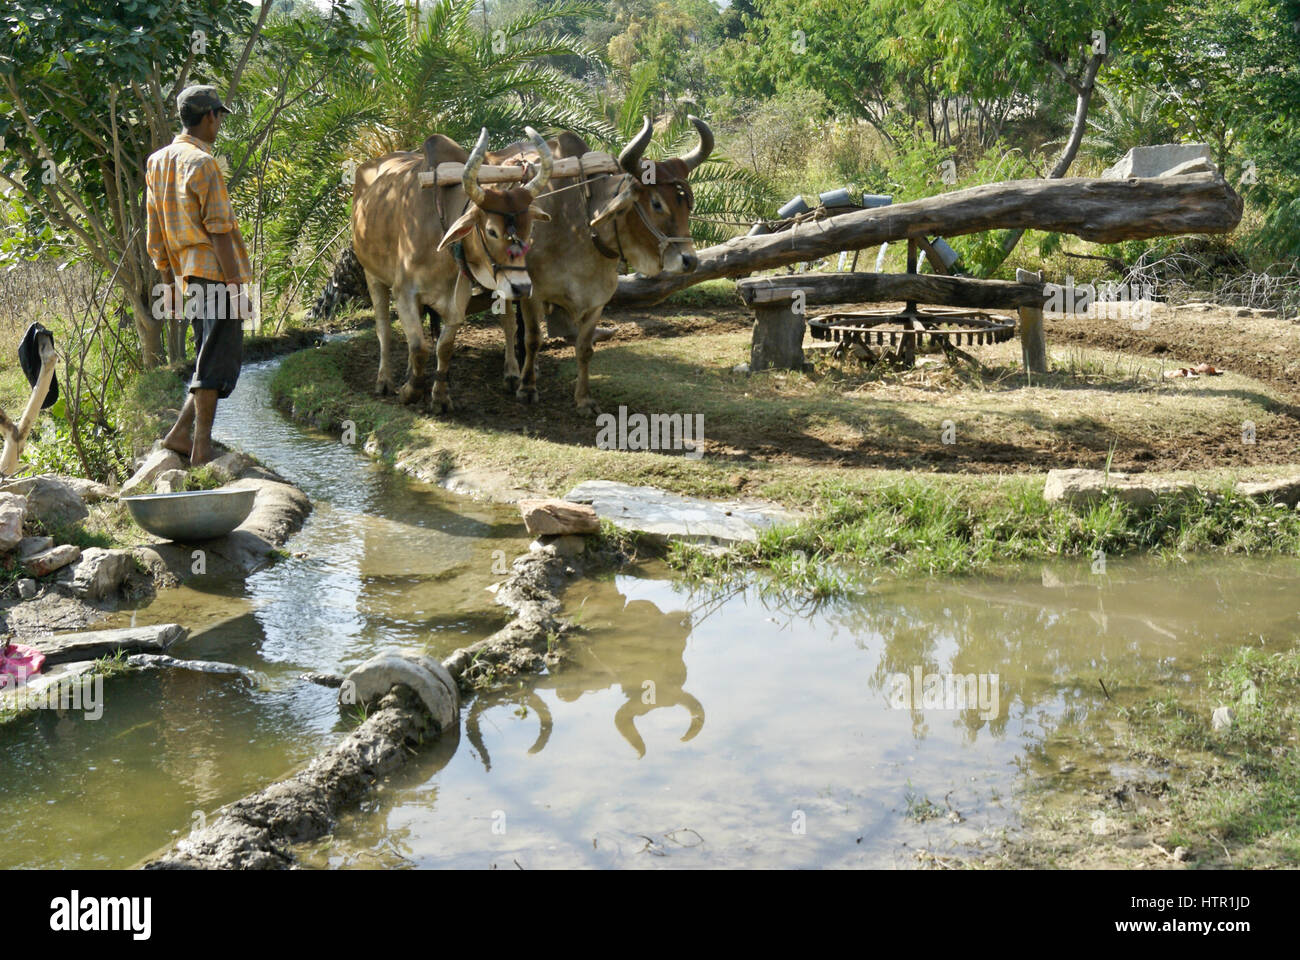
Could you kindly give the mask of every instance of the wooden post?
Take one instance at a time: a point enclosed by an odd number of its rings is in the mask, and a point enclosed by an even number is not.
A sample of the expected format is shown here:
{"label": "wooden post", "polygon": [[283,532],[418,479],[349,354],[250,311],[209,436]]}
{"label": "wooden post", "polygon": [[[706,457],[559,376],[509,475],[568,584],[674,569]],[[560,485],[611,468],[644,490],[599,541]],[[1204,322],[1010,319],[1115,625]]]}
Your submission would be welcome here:
{"label": "wooden post", "polygon": [[[1047,357],[1045,337],[1043,329],[1043,311],[1041,307],[1020,306],[1019,311],[1019,333],[1022,349],[1022,361],[1025,369],[1030,373],[1043,374],[1047,372]],[[1016,275],[1017,282],[1042,282],[1042,271],[1033,272],[1017,268]]]}
{"label": "wooden post", "polygon": [[0,432],[4,437],[3,452],[0,456],[0,477],[10,476],[16,470],[27,438],[36,421],[48,393],[55,373],[56,357],[52,336],[45,334],[39,337],[40,370],[31,395],[19,423],[15,424],[0,409]]}
{"label": "wooden post", "polygon": [[805,328],[805,320],[801,301],[799,313],[793,309],[795,302],[793,298],[789,297],[772,303],[756,304],[754,308],[755,316],[752,338],[750,369],[756,371],[773,367],[784,369],[803,370],[804,356],[802,345]]}

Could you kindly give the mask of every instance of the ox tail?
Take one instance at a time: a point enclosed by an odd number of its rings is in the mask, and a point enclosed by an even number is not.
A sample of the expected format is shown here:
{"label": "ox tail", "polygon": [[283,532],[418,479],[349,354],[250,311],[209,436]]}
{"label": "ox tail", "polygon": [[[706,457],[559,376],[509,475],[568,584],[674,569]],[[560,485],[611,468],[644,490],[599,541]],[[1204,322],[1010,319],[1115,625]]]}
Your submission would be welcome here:
{"label": "ox tail", "polygon": [[432,338],[435,341],[439,338],[441,330],[441,319],[439,314],[430,306],[426,304],[422,306],[422,314],[428,319]]}

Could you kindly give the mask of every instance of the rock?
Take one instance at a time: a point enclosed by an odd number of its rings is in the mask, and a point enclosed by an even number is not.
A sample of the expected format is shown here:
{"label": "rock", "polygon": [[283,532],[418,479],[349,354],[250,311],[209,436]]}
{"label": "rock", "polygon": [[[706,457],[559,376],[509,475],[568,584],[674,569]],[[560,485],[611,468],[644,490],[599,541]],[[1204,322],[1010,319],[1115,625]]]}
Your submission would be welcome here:
{"label": "rock", "polygon": [[554,535],[595,533],[599,531],[599,519],[596,512],[591,506],[573,503],[565,500],[548,499],[544,500],[521,500],[518,505],[529,533],[536,535]]}
{"label": "rock", "polygon": [[1252,499],[1294,507],[1300,502],[1300,476],[1260,482],[1240,482],[1235,485],[1236,492]]}
{"label": "rock", "polygon": [[188,630],[176,624],[159,625],[84,632],[34,638],[25,641],[46,655],[46,664],[58,664],[81,660],[93,660],[103,656],[114,656],[119,650],[129,653],[164,653],[170,646],[188,636]]}
{"label": "rock", "polygon": [[155,479],[153,485],[153,493],[173,493],[184,492],[186,488],[187,471],[179,469],[162,471]]}
{"label": "rock", "polygon": [[750,365],[747,363],[740,363],[733,366],[732,371],[733,374],[742,375],[749,375],[751,371]]}
{"label": "rock", "polygon": [[259,685],[257,675],[252,671],[240,666],[220,662],[178,659],[167,655],[143,653],[129,655],[125,661],[131,666],[141,669],[177,669],[216,675],[239,676],[251,686]]}
{"label": "rock", "polygon": [[87,548],[73,570],[71,589],[74,594],[87,600],[103,600],[115,594],[134,567],[134,559],[129,551],[98,548]]}
{"label": "rock", "polygon": [[1233,726],[1236,714],[1230,707],[1222,706],[1215,709],[1212,714],[1211,721],[1213,731],[1220,731],[1229,729]]}
{"label": "rock", "polygon": [[35,518],[48,528],[52,526],[64,526],[78,523],[88,517],[88,511],[80,495],[71,487],[58,480],[46,477],[29,478],[24,493],[27,500],[27,510],[29,518]]}
{"label": "rock", "polygon": [[27,512],[27,501],[24,496],[10,493],[0,493],[0,552],[8,552],[18,546],[23,539],[23,526]]}
{"label": "rock", "polygon": [[708,545],[727,546],[740,541],[756,541],[760,529],[797,522],[799,516],[774,505],[748,501],[711,501],[674,495],[653,487],[641,487],[603,480],[584,482],[567,493],[567,499],[582,503],[590,503],[599,517],[609,520],[620,528],[643,535],[653,542],[664,543],[670,540],[680,540]]}
{"label": "rock", "polygon": [[[1107,476],[1104,471],[1085,469],[1050,470],[1046,478],[1043,496],[1049,502],[1064,502],[1074,506],[1090,506],[1109,493],[1124,501],[1140,506],[1147,506],[1155,502],[1157,497],[1170,494],[1194,494],[1200,489],[1194,484],[1144,475],[1132,475],[1113,471]],[[1238,482],[1234,489],[1239,495],[1260,501],[1294,507],[1300,503],[1300,476],[1257,482]]]}
{"label": "rock", "polygon": [[1218,168],[1206,157],[1198,157],[1179,164],[1162,172],[1159,176],[1166,177],[1204,173],[1214,174],[1218,172]]}
{"label": "rock", "polygon": [[5,483],[3,488],[4,492],[12,492],[27,495],[29,490],[41,481],[53,481],[71,489],[86,503],[98,502],[115,496],[112,490],[103,484],[79,477],[51,474],[44,474],[32,477],[26,477]]}
{"label": "rock", "polygon": [[37,578],[45,576],[68,565],[79,559],[81,555],[81,551],[79,547],[69,544],[63,544],[26,558],[23,562],[24,569],[32,577]]}
{"label": "rock", "polygon": [[24,559],[45,551],[54,546],[54,538],[47,536],[30,536],[22,539],[17,546],[16,550],[20,558]]}
{"label": "rock", "polygon": [[1073,506],[1090,506],[1110,494],[1125,502],[1140,506],[1150,506],[1158,497],[1171,494],[1186,494],[1198,492],[1195,484],[1145,476],[1134,476],[1114,471],[1107,474],[1100,470],[1073,468],[1049,471],[1044,488],[1044,498],[1049,502],[1063,502]]}
{"label": "rock", "polygon": [[255,465],[253,460],[244,454],[237,451],[228,451],[209,462],[211,467],[224,483],[228,483],[239,478]]}
{"label": "rock", "polygon": [[1189,852],[1187,848],[1183,846],[1177,846],[1172,855],[1174,860],[1178,862],[1185,862],[1188,858]]}
{"label": "rock", "polygon": [[123,484],[120,491],[121,497],[150,493],[158,476],[166,471],[184,470],[186,465],[179,454],[171,450],[160,447],[150,452],[132,477]]}
{"label": "rock", "polygon": [[548,556],[571,557],[578,556],[584,553],[586,548],[586,542],[584,537],[577,535],[545,535],[531,542],[529,546],[530,552]]}
{"label": "rock", "polygon": [[582,536],[574,535],[562,535],[550,540],[549,544],[558,556],[565,557],[579,556],[586,551],[586,541]]}
{"label": "rock", "polygon": [[35,580],[28,578],[22,578],[17,581],[17,587],[20,598],[24,600],[32,599],[38,593],[38,585]]}
{"label": "rock", "polygon": [[403,684],[417,694],[434,720],[438,723],[440,732],[456,726],[459,706],[459,693],[456,683],[441,663],[418,652],[405,651],[401,653],[383,653],[371,658],[348,673],[340,687],[339,702],[341,706],[362,705],[378,702],[394,685]]}
{"label": "rock", "polygon": [[1211,152],[1208,144],[1161,144],[1131,148],[1126,155],[1100,175],[1105,179],[1126,179],[1134,177],[1145,178],[1167,175],[1182,165],[1195,160],[1211,161]]}

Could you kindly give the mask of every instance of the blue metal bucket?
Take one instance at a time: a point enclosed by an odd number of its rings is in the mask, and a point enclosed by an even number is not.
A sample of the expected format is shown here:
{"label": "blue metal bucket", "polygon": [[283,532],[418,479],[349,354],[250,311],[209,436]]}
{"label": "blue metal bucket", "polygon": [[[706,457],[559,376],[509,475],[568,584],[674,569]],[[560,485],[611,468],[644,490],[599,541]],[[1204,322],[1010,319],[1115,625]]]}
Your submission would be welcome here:
{"label": "blue metal bucket", "polygon": [[861,205],[866,208],[872,208],[884,206],[892,204],[892,195],[879,195],[863,193]]}
{"label": "blue metal bucket", "polygon": [[810,209],[802,196],[796,196],[790,200],[778,210],[778,217],[783,218],[792,217],[802,213],[806,212]]}
{"label": "blue metal bucket", "polygon": [[822,206],[829,208],[848,206],[853,205],[855,201],[848,188],[841,188],[841,189],[830,191],[820,194],[819,199]]}
{"label": "blue metal bucket", "polygon": [[930,245],[943,263],[946,268],[951,269],[960,257],[957,253],[946,241],[941,238],[936,238],[930,241]]}

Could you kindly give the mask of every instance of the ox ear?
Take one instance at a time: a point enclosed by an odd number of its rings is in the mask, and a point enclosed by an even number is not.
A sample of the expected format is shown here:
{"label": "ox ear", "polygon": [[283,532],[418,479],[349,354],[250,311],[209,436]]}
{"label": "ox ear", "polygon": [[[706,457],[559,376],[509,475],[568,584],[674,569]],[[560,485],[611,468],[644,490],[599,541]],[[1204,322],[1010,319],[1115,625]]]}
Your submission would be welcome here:
{"label": "ox ear", "polygon": [[612,198],[602,209],[597,212],[590,222],[590,226],[594,228],[607,219],[620,213],[629,208],[635,200],[635,191],[629,184]]}
{"label": "ox ear", "polygon": [[533,219],[539,222],[549,222],[551,218],[548,213],[535,204],[529,206],[529,212]]}
{"label": "ox ear", "polygon": [[453,243],[461,239],[469,233],[473,225],[479,209],[472,204],[469,209],[456,220],[447,231],[438,245],[437,250],[441,251]]}

